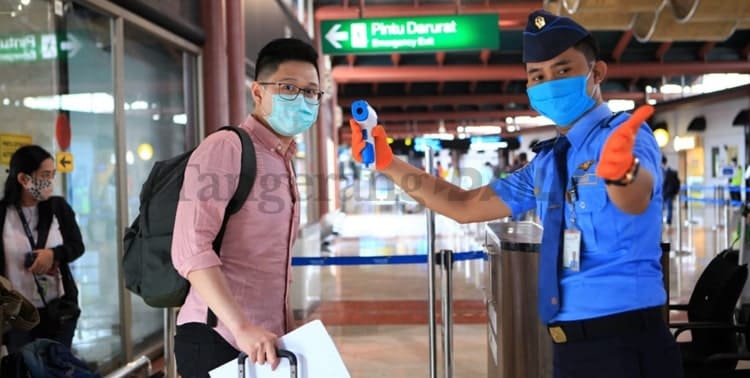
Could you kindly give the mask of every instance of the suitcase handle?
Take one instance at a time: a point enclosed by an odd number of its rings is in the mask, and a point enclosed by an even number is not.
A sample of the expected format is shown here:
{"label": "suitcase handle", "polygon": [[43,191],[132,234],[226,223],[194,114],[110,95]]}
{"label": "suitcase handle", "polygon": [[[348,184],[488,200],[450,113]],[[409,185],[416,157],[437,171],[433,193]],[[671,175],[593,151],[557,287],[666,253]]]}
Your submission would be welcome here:
{"label": "suitcase handle", "polygon": [[[298,378],[298,363],[296,355],[293,352],[283,349],[276,348],[276,355],[280,358],[285,358],[289,360],[291,374],[291,378]],[[240,378],[245,378],[245,361],[248,357],[246,353],[243,352],[238,355],[238,369]]]}

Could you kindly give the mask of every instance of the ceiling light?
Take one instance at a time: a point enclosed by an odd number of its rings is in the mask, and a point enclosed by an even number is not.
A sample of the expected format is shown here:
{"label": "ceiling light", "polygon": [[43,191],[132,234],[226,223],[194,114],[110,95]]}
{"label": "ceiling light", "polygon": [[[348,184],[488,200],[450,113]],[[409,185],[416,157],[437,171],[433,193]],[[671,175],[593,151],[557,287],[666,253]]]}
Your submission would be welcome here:
{"label": "ceiling light", "polygon": [[426,134],[422,135],[423,138],[432,139],[448,140],[452,140],[454,139],[454,135],[445,133],[434,133],[430,134]]}
{"label": "ceiling light", "polygon": [[182,113],[183,114],[178,114],[174,115],[172,119],[173,123],[182,125],[186,125],[188,119],[186,114]]}
{"label": "ceiling light", "polygon": [[608,100],[608,105],[611,111],[616,112],[633,110],[635,107],[635,102],[632,100],[614,99]]}
{"label": "ceiling light", "polygon": [[138,157],[142,159],[140,160],[148,161],[149,159],[150,161],[153,156],[154,151],[152,145],[148,143],[142,143],[144,144],[140,144],[137,148]]}
{"label": "ceiling light", "polygon": [[498,134],[502,133],[502,127],[498,126],[486,125],[479,125],[475,126],[465,126],[463,132],[473,134]]}
{"label": "ceiling light", "polygon": [[516,116],[513,123],[518,126],[520,125],[527,126],[539,126],[552,125],[555,123],[548,118],[543,116]]}
{"label": "ceiling light", "polygon": [[661,93],[668,94],[679,94],[683,92],[683,87],[679,85],[675,84],[666,84],[661,86],[659,90]]}
{"label": "ceiling light", "polygon": [[148,109],[149,104],[145,101],[135,101],[130,104],[130,109],[133,110],[143,110]]}
{"label": "ceiling light", "polygon": [[669,142],[670,136],[668,131],[662,128],[657,128],[659,129],[654,130],[653,134],[656,140],[659,147],[662,148],[666,146]]}
{"label": "ceiling light", "polygon": [[23,99],[23,105],[29,109],[42,110],[64,110],[73,112],[92,113],[113,113],[114,107],[114,99],[109,93],[97,92],[95,93],[83,93],[46,96],[27,97]]}

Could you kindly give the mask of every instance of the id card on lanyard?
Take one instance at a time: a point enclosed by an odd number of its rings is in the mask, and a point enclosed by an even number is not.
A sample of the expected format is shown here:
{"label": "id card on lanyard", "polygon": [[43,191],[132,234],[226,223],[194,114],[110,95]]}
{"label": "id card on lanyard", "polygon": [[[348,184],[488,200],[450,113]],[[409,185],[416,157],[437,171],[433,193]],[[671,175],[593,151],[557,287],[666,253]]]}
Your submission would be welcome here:
{"label": "id card on lanyard", "polygon": [[568,269],[576,272],[580,271],[581,232],[575,228],[576,217],[574,200],[578,200],[577,185],[576,179],[572,176],[571,181],[571,188],[568,192],[567,198],[571,209],[571,214],[570,218],[571,226],[564,231],[563,250],[563,254],[562,265],[564,269]]}

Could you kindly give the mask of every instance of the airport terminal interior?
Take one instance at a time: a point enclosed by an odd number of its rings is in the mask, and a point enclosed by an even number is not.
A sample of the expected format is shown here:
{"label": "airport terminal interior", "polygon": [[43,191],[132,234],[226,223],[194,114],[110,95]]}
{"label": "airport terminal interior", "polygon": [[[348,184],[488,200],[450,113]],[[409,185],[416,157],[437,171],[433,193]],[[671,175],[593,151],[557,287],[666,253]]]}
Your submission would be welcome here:
{"label": "airport terminal interior", "polygon": [[[0,179],[6,180],[11,156],[20,147],[35,143],[51,153],[55,161],[54,194],[63,196],[75,212],[86,250],[69,268],[78,286],[79,317],[71,348],[74,354],[103,377],[176,377],[172,347],[176,309],[154,308],[126,289],[122,264],[125,232],[140,212],[142,186],[155,163],[189,151],[223,125],[240,125],[255,107],[251,93],[257,53],[274,38],[293,37],[309,42],[317,50],[322,96],[316,123],[294,138],[298,149],[292,159],[299,194],[300,226],[291,255],[290,306],[299,325],[321,320],[351,377],[501,377],[506,378],[551,377],[551,340],[536,313],[537,264],[543,226],[535,211],[480,223],[460,223],[432,211],[374,169],[352,159],[351,104],[364,98],[374,109],[396,157],[463,189],[474,189],[506,178],[535,158],[534,145],[559,134],[554,123],[530,107],[523,57],[523,31],[536,9],[571,18],[590,30],[608,67],[600,93],[613,112],[631,112],[643,104],[655,107],[648,123],[667,166],[677,173],[681,191],[663,206],[661,264],[669,305],[685,305],[682,310],[663,308],[677,342],[693,351],[688,377],[750,377],[750,288],[742,287],[735,297],[717,289],[716,277],[705,273],[710,264],[732,252],[745,275],[750,243],[750,220],[745,207],[750,179],[750,0],[4,0],[0,3]],[[726,343],[719,347],[688,330],[696,321],[722,326]],[[702,365],[720,354],[727,361],[716,372]],[[725,315],[714,314],[714,296],[730,304]]]}

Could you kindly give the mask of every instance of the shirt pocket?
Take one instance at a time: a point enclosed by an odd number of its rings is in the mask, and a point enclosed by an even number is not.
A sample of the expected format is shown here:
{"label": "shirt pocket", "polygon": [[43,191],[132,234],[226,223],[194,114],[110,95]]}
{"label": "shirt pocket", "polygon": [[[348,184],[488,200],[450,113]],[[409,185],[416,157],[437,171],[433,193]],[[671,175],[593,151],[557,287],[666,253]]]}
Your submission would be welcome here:
{"label": "shirt pocket", "polygon": [[582,251],[597,252],[602,244],[606,239],[606,225],[612,221],[606,221],[606,215],[602,213],[608,202],[606,190],[602,185],[584,185],[578,187],[578,198],[574,203],[575,209],[576,223],[582,235]]}

